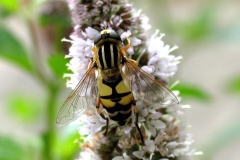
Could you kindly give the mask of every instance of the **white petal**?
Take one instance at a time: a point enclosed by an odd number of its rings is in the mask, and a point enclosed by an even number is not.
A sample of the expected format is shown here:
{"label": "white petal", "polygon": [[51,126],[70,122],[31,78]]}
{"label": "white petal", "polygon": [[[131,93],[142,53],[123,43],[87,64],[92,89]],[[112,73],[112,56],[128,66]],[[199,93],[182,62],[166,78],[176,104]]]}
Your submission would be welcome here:
{"label": "white petal", "polygon": [[98,155],[89,148],[86,148],[84,151],[80,152],[80,156],[79,160],[84,160],[88,159],[91,160],[89,159],[94,160],[101,160],[100,156]]}
{"label": "white petal", "polygon": [[129,55],[133,55],[134,53],[133,47],[131,46],[127,51],[127,52]]}
{"label": "white petal", "polygon": [[146,117],[148,115],[148,111],[145,107],[144,109],[140,111],[140,115],[144,117]]}
{"label": "white petal", "polygon": [[166,126],[167,125],[160,120],[151,120],[151,123],[155,128],[160,129],[164,129]]}
{"label": "white petal", "polygon": [[131,160],[131,158],[124,152],[123,154],[124,160]]}
{"label": "white petal", "polygon": [[155,144],[160,144],[163,140],[165,134],[166,136],[166,133],[159,133],[155,139]]}
{"label": "white petal", "polygon": [[144,151],[134,151],[133,154],[135,156],[138,158],[142,159],[144,154]]}
{"label": "white petal", "polygon": [[129,134],[130,130],[131,132],[132,126],[130,125],[125,125],[124,128],[124,132],[125,134]]}
{"label": "white petal", "polygon": [[152,160],[152,158],[154,154],[154,152],[152,152],[150,156],[150,160]]}
{"label": "white petal", "polygon": [[151,27],[152,26],[148,24],[149,18],[146,16],[142,15],[141,18],[142,22],[142,26],[145,30],[149,30]]}
{"label": "white petal", "polygon": [[94,40],[94,39],[99,33],[97,30],[91,27],[87,27],[85,31],[86,31],[87,35],[90,39]]}
{"label": "white petal", "polygon": [[137,38],[133,37],[131,39],[130,37],[131,43],[132,46],[136,46],[140,44],[141,44],[141,40]]}
{"label": "white petal", "polygon": [[160,112],[156,112],[156,113],[149,115],[148,118],[153,119],[158,119],[162,114]]}
{"label": "white petal", "polygon": [[178,46],[173,46],[173,47],[169,49],[169,52],[171,52],[176,49],[178,49]]}
{"label": "white petal", "polygon": [[153,140],[146,140],[145,143],[146,147],[145,145],[145,150],[146,150],[152,153],[153,152],[155,151],[155,144]]}
{"label": "white petal", "polygon": [[150,131],[152,136],[155,137],[156,135],[156,129],[152,124],[151,126],[151,122],[150,125],[148,127]]}
{"label": "white petal", "polygon": [[159,56],[158,55],[154,55],[156,56],[151,57],[148,62],[148,65],[156,65],[159,60]]}
{"label": "white petal", "polygon": [[179,146],[179,143],[175,141],[167,143],[167,145],[166,146],[170,148],[175,148],[178,144]]}
{"label": "white petal", "polygon": [[152,108],[151,108],[148,109],[149,112],[154,114],[158,112],[154,109]]}
{"label": "white petal", "polygon": [[123,160],[125,159],[121,156],[116,156],[118,157],[115,157],[111,160]]}
{"label": "white petal", "polygon": [[151,74],[153,73],[153,68],[148,66],[143,66],[140,68],[146,72],[146,73]]}
{"label": "white petal", "polygon": [[142,122],[146,121],[145,117],[141,116],[138,117],[138,122]]}
{"label": "white petal", "polygon": [[123,32],[120,37],[121,37],[122,40],[127,39],[131,34],[130,30],[126,31],[128,32]]}
{"label": "white petal", "polygon": [[148,107],[155,110],[157,110],[162,107],[161,105],[157,104],[152,104]]}

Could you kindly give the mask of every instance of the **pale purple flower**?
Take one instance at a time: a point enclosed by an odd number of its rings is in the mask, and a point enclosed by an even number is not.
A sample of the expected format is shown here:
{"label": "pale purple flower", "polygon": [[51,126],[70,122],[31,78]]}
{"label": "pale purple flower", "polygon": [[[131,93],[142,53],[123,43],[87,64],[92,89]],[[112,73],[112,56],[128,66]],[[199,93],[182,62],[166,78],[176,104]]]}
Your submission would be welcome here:
{"label": "pale purple flower", "polygon": [[176,57],[173,55],[168,54],[179,47],[175,46],[171,48],[170,49],[169,45],[164,45],[164,41],[163,43],[162,38],[164,35],[165,34],[160,34],[160,36],[158,36],[158,31],[156,31],[147,43],[148,47],[147,49],[149,60],[147,64],[141,68],[148,73],[157,77],[163,81],[168,81],[168,78],[173,76],[176,72],[178,68],[177,65],[179,63],[179,59],[181,59],[181,57]]}
{"label": "pale purple flower", "polygon": [[134,47],[140,45],[141,44],[141,40],[135,37],[130,36],[132,35],[130,30],[126,31],[128,32],[123,32],[120,37],[121,37],[122,41],[127,40],[125,39],[130,38],[131,45],[127,52],[129,55],[133,55],[134,53]]}
{"label": "pale purple flower", "polygon": [[79,129],[80,136],[81,135],[87,135],[87,137],[83,140],[87,141],[97,133],[100,131],[101,131],[102,127],[106,125],[106,120],[102,119],[99,114],[96,113],[95,109],[91,109],[93,110],[89,110],[87,114],[82,115],[77,121],[79,121],[81,125],[81,129]]}
{"label": "pale purple flower", "polygon": [[147,126],[150,131],[153,137],[154,136],[155,138],[157,130],[164,129],[166,126],[167,125],[163,122],[161,120],[148,118],[146,122]]}
{"label": "pale purple flower", "polygon": [[72,74],[65,74],[64,77],[69,77],[69,79],[67,82],[67,87],[74,89],[75,87],[81,79],[87,70],[87,68],[91,58],[93,57],[92,51],[91,49],[94,43],[94,38],[95,36],[100,33],[96,30],[90,27],[86,28],[85,32],[82,32],[83,37],[81,38],[77,37],[73,35],[70,36],[71,40],[63,39],[63,41],[67,41],[72,43],[72,45],[69,50],[69,54],[65,57],[67,58],[71,58],[70,62],[67,65],[69,70],[70,70],[74,73]]}
{"label": "pale purple flower", "polygon": [[[152,158],[154,154],[155,149],[155,147],[156,149],[155,144],[153,140],[146,140],[145,142],[145,146],[143,146],[142,150],[133,152],[133,156],[134,155],[138,158],[145,160],[152,160]],[[145,155],[150,155],[149,157],[145,157]],[[149,153],[150,154],[145,154],[145,153]]]}

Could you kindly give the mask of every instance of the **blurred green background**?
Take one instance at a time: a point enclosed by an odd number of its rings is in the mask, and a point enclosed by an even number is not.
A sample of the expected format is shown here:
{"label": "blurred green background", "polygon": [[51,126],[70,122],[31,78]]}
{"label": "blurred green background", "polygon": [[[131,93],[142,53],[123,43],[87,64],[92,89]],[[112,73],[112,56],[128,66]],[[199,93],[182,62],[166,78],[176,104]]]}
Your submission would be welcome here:
{"label": "blurred green background", "polygon": [[[67,61],[63,56],[68,53],[69,43],[60,42],[63,37],[69,38],[72,29],[72,25],[66,2],[58,0],[0,0],[0,100],[0,160],[70,160],[77,156],[79,151],[79,145],[75,140],[79,137],[76,126],[71,126],[63,128],[55,128],[55,121],[56,113],[71,90],[65,88],[65,81],[62,77],[63,73],[69,72],[65,65]],[[140,9],[149,17],[152,28],[148,33],[154,33],[156,28],[167,35],[163,38],[165,44],[178,45],[179,49],[171,54],[180,55],[184,58],[179,66],[179,70],[174,78],[180,80],[180,84],[174,88],[181,91],[182,103],[191,105],[191,109],[184,109],[185,115],[184,120],[188,132],[192,134],[195,141],[191,147],[199,151],[203,151],[205,155],[192,157],[196,160],[240,160],[239,150],[240,146],[240,31],[240,0],[210,0],[206,1],[200,0],[193,1],[189,0],[130,0],[136,9]]]}

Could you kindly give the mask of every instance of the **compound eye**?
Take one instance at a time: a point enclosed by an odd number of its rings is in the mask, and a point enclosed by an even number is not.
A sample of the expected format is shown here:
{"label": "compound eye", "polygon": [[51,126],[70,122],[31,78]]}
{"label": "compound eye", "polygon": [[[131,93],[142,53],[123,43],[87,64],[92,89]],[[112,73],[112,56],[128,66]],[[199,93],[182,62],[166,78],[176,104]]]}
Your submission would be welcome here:
{"label": "compound eye", "polygon": [[119,34],[114,31],[111,31],[110,34],[110,38],[117,40],[122,41],[119,35],[117,35]]}
{"label": "compound eye", "polygon": [[100,41],[104,39],[108,39],[108,38],[120,41],[122,41],[119,35],[115,31],[111,30],[102,30],[100,34],[96,36],[95,40],[94,38],[94,43],[95,45]]}
{"label": "compound eye", "polygon": [[100,34],[96,36],[94,40],[94,44],[97,44],[102,38],[101,34]]}

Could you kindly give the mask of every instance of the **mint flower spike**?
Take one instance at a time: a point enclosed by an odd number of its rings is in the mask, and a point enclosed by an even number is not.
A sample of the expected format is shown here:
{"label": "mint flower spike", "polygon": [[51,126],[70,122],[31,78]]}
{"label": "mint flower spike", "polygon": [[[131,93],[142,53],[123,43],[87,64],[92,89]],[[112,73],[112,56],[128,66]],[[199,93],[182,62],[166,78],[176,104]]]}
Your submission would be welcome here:
{"label": "mint flower spike", "polygon": [[[178,48],[177,46],[170,47],[164,43],[163,39],[164,35],[157,30],[153,35],[148,36],[144,33],[151,27],[148,23],[149,19],[139,11],[135,10],[132,5],[123,0],[68,0],[69,7],[72,17],[74,30],[69,39],[62,39],[72,44],[69,50],[69,54],[65,57],[71,59],[67,66],[73,73],[63,75],[69,78],[67,82],[67,87],[74,89],[87,70],[88,64],[93,55],[91,48],[94,44],[94,39],[101,31],[103,27],[108,29],[113,30],[119,34],[123,42],[130,37],[131,45],[127,52],[127,56],[139,62],[139,67],[166,86],[178,70],[178,65],[182,57],[173,55],[170,53]],[[80,117],[74,122],[80,125],[79,132],[84,142],[81,146],[81,150],[78,160],[88,159],[95,160],[136,160],[140,159],[147,160],[168,160],[173,159],[190,160],[195,151],[189,147],[193,141],[190,134],[185,133],[185,127],[181,120],[183,114],[182,109],[186,107],[177,104],[169,106],[162,106],[158,104],[148,104],[141,99],[136,97],[138,113],[138,124],[146,144],[142,146],[140,136],[134,124],[136,118],[133,113],[124,127],[120,127],[114,122],[110,120],[108,135],[103,135],[105,130],[106,122],[94,109],[87,110],[85,114]],[[180,91],[173,91],[179,100],[182,99],[178,95]]]}
{"label": "mint flower spike", "polygon": [[149,41],[147,42],[148,48],[147,46],[148,58],[149,59],[147,65],[143,66],[142,69],[149,74],[151,74],[160,79],[167,82],[169,77],[170,79],[176,72],[178,68],[179,61],[181,58],[181,56],[177,57],[173,56],[175,55],[170,55],[170,53],[179,47],[175,46],[171,48],[170,47],[169,45],[164,45],[164,43],[162,40],[164,34],[160,34],[160,36],[158,36],[159,32],[158,29],[151,37]]}

